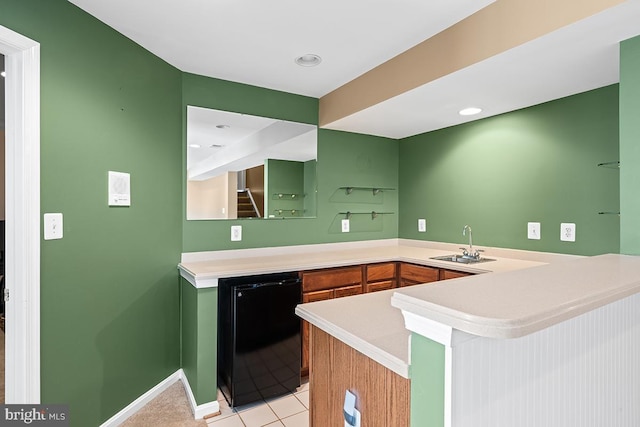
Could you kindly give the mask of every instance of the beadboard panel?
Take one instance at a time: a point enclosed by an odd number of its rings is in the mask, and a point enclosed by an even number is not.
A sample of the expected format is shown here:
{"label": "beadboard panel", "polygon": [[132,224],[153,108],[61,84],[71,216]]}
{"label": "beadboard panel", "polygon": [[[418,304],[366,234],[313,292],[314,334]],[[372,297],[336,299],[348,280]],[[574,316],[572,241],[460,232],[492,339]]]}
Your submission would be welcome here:
{"label": "beadboard panel", "polygon": [[454,346],[452,356],[452,427],[496,427],[600,427],[604,426],[637,427],[640,422],[640,309],[640,293],[522,338],[506,340],[479,338]]}

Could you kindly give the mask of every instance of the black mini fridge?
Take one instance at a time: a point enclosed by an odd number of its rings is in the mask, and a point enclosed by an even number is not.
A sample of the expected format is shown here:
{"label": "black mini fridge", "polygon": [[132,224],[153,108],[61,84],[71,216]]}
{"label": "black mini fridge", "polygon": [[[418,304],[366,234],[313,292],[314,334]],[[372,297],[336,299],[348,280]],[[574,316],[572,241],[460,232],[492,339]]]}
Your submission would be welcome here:
{"label": "black mini fridge", "polygon": [[219,279],[218,286],[218,385],[230,406],[234,407],[293,391],[300,386],[301,344],[301,320],[294,314],[295,306],[301,302],[301,285],[298,273],[280,273],[276,274]]}

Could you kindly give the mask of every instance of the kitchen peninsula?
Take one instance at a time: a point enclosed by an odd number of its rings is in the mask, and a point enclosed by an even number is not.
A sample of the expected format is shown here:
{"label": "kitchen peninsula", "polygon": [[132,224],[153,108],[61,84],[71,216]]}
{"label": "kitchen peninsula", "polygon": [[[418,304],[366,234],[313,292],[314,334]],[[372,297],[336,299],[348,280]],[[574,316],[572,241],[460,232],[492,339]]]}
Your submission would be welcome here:
{"label": "kitchen peninsula", "polygon": [[[340,267],[349,268],[356,266],[367,266],[398,263],[399,271],[404,266],[413,266],[411,270],[421,267],[443,273],[443,279],[458,271],[474,274],[511,271],[579,258],[575,256],[550,254],[486,247],[486,254],[496,261],[471,265],[464,265],[430,258],[459,252],[458,244],[452,244],[396,239],[385,240],[236,250],[184,254],[179,268],[182,279],[181,285],[184,371],[193,389],[192,405],[202,408],[203,413],[215,409],[216,391],[216,372],[210,367],[216,364],[216,337],[210,326],[216,324],[217,283],[219,278],[287,271],[311,272]],[[349,322],[335,322],[335,329],[326,323],[322,326],[333,336],[343,340],[367,357],[406,380],[408,376],[408,333],[399,310],[389,304],[394,289],[359,295],[358,300],[347,298],[331,300],[331,308],[354,301],[363,302],[339,311]],[[324,301],[300,307],[318,307],[320,317],[326,317],[328,313],[321,313]],[[419,283],[411,280],[401,281],[398,276],[396,284]]]}
{"label": "kitchen peninsula", "polygon": [[[387,295],[365,295],[345,301],[332,301],[298,306],[297,313],[312,324],[312,355],[316,339],[322,346],[329,335],[361,352],[397,373],[411,378],[410,416],[393,425],[465,426],[636,426],[640,417],[640,411],[633,397],[640,391],[640,281],[640,258],[620,255],[602,255],[507,272],[483,275],[389,291]],[[379,409],[383,404],[370,404],[378,396],[356,377],[351,386],[338,376],[339,390],[319,390],[317,403],[311,396],[311,423],[339,421],[341,396],[347,388],[359,396],[363,425],[388,425]],[[316,362],[322,369],[345,350],[325,346],[317,362],[312,358],[312,391]],[[402,316],[411,334],[411,341],[406,335],[393,333],[389,325]],[[386,404],[401,412],[405,409],[393,390],[386,388]],[[391,322],[385,315],[384,298],[390,298],[390,305],[401,310]],[[395,356],[394,363],[385,360],[391,353]],[[333,412],[333,418],[327,418],[326,411]],[[410,367],[400,363],[410,359]],[[356,372],[366,368],[351,366]],[[331,367],[338,369],[343,360]],[[368,316],[366,307],[373,307]]]}

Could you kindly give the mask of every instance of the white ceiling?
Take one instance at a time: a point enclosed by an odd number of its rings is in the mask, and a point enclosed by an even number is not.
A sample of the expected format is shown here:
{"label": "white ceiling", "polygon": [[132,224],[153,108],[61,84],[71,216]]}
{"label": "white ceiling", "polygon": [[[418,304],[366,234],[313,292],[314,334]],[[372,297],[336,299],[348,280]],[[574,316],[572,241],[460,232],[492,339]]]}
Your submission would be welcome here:
{"label": "white ceiling", "polygon": [[[297,0],[248,1],[210,0],[112,0],[108,1],[69,0],[182,71],[270,88],[319,98],[391,58],[490,4],[493,0],[385,0],[325,0],[321,2],[304,2]],[[482,118],[618,82],[618,41],[640,34],[640,0],[628,0],[621,5],[565,28],[335,122],[328,128],[399,138]],[[298,67],[293,58],[308,53],[319,54],[324,60],[315,68]],[[481,115],[464,119],[457,114],[458,109],[474,104],[485,109]]]}

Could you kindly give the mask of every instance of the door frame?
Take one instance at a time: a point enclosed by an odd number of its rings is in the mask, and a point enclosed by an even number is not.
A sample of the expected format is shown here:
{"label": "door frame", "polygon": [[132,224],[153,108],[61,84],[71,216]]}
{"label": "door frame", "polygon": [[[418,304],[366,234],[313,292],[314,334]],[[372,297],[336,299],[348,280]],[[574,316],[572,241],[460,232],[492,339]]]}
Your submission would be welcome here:
{"label": "door frame", "polygon": [[9,291],[9,299],[5,304],[5,337],[6,341],[5,382],[5,403],[10,404],[40,404],[40,199],[40,44],[7,28],[0,26],[0,53],[5,54],[5,97],[6,121],[5,143],[6,157],[5,174],[6,178],[5,203],[6,207],[5,266],[5,286]]}

